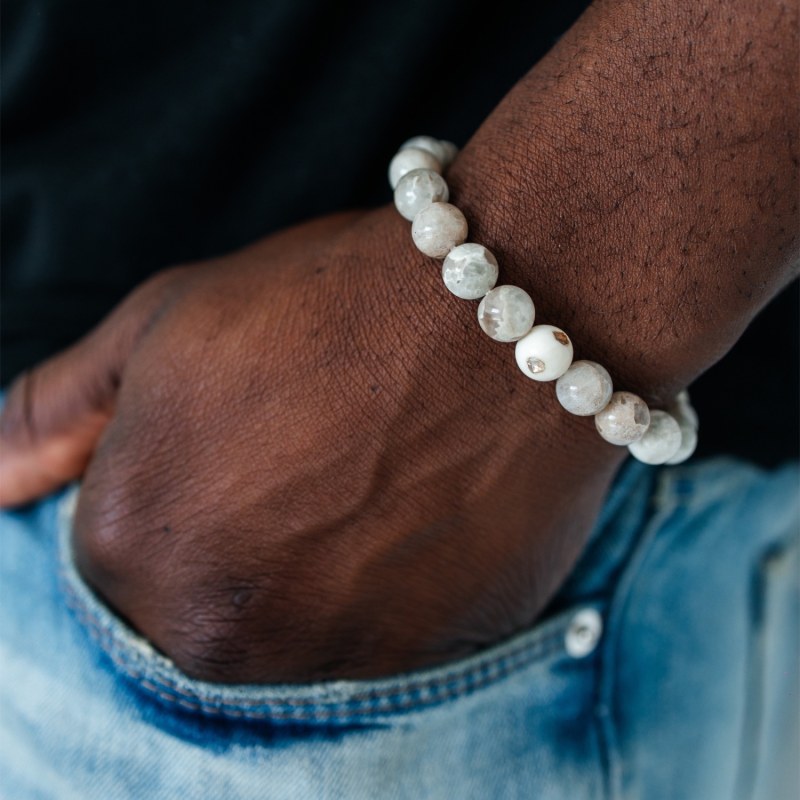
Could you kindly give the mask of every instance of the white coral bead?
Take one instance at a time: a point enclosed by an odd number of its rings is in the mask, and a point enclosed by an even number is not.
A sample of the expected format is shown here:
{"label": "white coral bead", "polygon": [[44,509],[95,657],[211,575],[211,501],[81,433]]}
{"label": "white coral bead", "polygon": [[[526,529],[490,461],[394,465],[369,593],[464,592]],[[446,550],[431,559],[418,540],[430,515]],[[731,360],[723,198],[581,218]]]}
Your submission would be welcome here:
{"label": "white coral bead", "polygon": [[558,379],[568,370],[573,358],[573,346],[571,340],[563,330],[551,325],[538,325],[517,342],[515,349],[516,362],[522,372],[528,377],[537,381],[550,381]]}

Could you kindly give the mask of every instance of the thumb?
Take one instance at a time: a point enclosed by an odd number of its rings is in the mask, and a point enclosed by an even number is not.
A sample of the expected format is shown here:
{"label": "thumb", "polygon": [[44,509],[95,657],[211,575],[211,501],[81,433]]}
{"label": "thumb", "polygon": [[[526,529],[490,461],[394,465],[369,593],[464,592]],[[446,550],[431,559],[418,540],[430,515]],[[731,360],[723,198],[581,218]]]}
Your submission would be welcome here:
{"label": "thumb", "polygon": [[138,288],[97,328],[74,346],[22,375],[12,384],[0,418],[0,508],[19,505],[48,493],[82,474],[102,433],[112,416],[125,365],[138,340],[152,319],[162,297],[165,272]]}

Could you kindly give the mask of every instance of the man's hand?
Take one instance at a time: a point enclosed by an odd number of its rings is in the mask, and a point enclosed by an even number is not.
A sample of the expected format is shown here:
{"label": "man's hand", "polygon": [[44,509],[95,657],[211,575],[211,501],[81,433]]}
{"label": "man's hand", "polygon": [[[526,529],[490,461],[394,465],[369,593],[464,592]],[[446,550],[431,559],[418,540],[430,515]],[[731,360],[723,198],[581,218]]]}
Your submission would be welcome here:
{"label": "man's hand", "polygon": [[[21,503],[86,472],[76,521],[75,552],[86,579],[124,616],[191,675],[219,681],[292,681],[387,674],[463,655],[531,624],[577,558],[624,450],[602,442],[589,419],[570,418],[556,403],[551,386],[532,383],[513,364],[513,349],[488,340],[477,327],[474,305],[446,295],[436,263],[415,253],[404,220],[386,208],[375,213],[324,219],[279,235],[227,258],[162,273],[139,289],[86,341],[17,382],[2,418],[1,503]],[[626,2],[594,6],[497,108],[453,166],[447,178],[472,227],[471,237],[498,253],[503,279],[531,291],[539,320],[566,327],[580,356],[603,362],[618,385],[660,406],[730,348],[749,321],[797,270],[796,12],[782,4]]]}
{"label": "man's hand", "polygon": [[558,409],[549,387],[535,387],[513,365],[513,347],[498,346],[479,331],[474,306],[447,295],[436,263],[414,252],[405,222],[389,209],[371,214],[324,219],[272,238],[225,259],[165,272],[140,288],[87,340],[30,374],[13,387],[3,419],[3,502],[30,498],[86,471],[76,520],[75,549],[81,571],[101,595],[190,675],[223,681],[291,681],[388,673],[463,655],[529,624],[575,560],[620,455]]}

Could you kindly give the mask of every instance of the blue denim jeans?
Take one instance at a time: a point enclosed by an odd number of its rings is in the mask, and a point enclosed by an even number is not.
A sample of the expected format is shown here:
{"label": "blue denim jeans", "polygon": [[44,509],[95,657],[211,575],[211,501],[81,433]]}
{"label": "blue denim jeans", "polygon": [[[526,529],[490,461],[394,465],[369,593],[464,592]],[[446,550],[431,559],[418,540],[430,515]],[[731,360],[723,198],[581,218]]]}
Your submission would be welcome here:
{"label": "blue denim jeans", "polygon": [[71,556],[70,521],[75,489],[1,518],[0,701],[0,791],[5,799],[54,798],[65,800],[256,798],[414,798],[657,799],[795,798],[798,787],[798,529],[800,525],[797,465],[768,473],[729,459],[660,470],[629,461],[618,477],[584,555],[544,617],[534,627],[475,656],[434,669],[379,680],[330,682],[308,685],[215,685],[188,679],[98,601],[75,570]]}

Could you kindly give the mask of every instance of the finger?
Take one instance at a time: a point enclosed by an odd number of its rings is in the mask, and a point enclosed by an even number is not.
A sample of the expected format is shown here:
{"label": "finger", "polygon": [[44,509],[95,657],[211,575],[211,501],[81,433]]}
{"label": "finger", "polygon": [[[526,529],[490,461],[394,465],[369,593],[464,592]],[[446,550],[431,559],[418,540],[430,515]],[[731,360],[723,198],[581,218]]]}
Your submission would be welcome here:
{"label": "finger", "polygon": [[151,281],[135,292],[96,329],[76,345],[19,377],[11,387],[0,418],[0,508],[19,505],[48,493],[82,474],[99,438],[112,415],[125,364],[140,335],[147,327],[163,293],[160,281]]}

